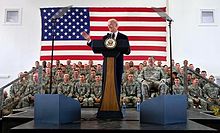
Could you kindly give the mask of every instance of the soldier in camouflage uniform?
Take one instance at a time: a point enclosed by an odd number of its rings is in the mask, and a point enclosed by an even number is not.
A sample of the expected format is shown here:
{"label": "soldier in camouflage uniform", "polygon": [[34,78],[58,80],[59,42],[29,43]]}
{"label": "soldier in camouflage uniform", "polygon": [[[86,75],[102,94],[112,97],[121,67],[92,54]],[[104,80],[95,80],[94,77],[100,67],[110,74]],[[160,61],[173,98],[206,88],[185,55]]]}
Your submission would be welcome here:
{"label": "soldier in camouflage uniform", "polygon": [[0,101],[2,105],[2,109],[1,107],[2,111],[2,115],[5,116],[6,116],[13,113],[13,108],[14,104],[13,106],[14,102],[13,99],[9,97],[8,98],[8,94],[5,90],[3,94],[3,95],[1,93],[0,93],[3,98],[1,99],[0,100],[3,100],[3,101],[4,102]]}
{"label": "soldier in camouflage uniform", "polygon": [[156,92],[159,95],[164,95],[168,93],[168,87],[165,83],[164,78],[164,74],[161,68],[156,66],[154,63],[155,61],[154,57],[149,57],[148,59],[148,63],[149,65],[143,68],[143,69],[139,75],[138,77],[138,81],[141,82],[142,93],[143,99],[144,100],[150,97],[154,97],[151,94],[152,91],[154,96]]}
{"label": "soldier in camouflage uniform", "polygon": [[88,73],[89,75],[90,69],[88,64],[84,64],[84,72],[87,76]]}
{"label": "soldier in camouflage uniform", "polygon": [[180,85],[182,85],[183,87],[184,83],[184,70],[182,66],[180,69],[180,71],[177,75],[177,76],[180,80]]}
{"label": "soldier in camouflage uniform", "polygon": [[188,88],[189,92],[188,90],[188,100],[190,108],[197,108],[205,110],[207,110],[207,102],[203,99],[205,99],[202,94],[202,90],[199,86],[199,82],[198,78],[195,77],[192,82],[192,85],[189,85]]}
{"label": "soldier in camouflage uniform", "polygon": [[87,104],[93,101],[93,98],[89,97],[90,95],[90,84],[88,83],[86,83],[85,76],[85,74],[83,73],[80,74],[80,78],[79,82],[78,82],[75,84],[76,96],[78,100],[82,105],[83,106],[87,106],[90,104]]}
{"label": "soldier in camouflage uniform", "polygon": [[90,84],[90,85],[95,82],[97,81],[95,81],[96,71],[94,70],[90,70],[90,72],[87,76],[86,78],[86,82]]}
{"label": "soldier in camouflage uniform", "polygon": [[46,68],[46,71],[45,76],[43,73],[42,84],[42,92],[40,93],[45,94],[57,94],[58,93],[57,90],[58,85],[57,84],[54,79],[54,77],[52,78],[52,82],[51,91],[53,92],[50,92],[50,75],[51,77],[50,73],[51,69],[50,68]]}
{"label": "soldier in camouflage uniform", "polygon": [[74,68],[72,77],[70,81],[75,89],[75,85],[78,81],[79,83],[79,77],[80,73],[79,75],[79,70],[75,69]]}
{"label": "soldier in camouflage uniform", "polygon": [[189,72],[187,74],[187,83],[188,87],[190,85],[192,85],[192,79],[193,81],[192,74],[193,73]]}
{"label": "soldier in camouflage uniform", "polygon": [[89,60],[88,63],[89,70],[92,68],[90,67],[94,67],[94,63],[93,60]]}
{"label": "soldier in camouflage uniform", "polygon": [[81,61],[78,61],[78,66],[80,70],[80,73],[84,73],[85,71],[84,67]]}
{"label": "soldier in camouflage uniform", "polygon": [[49,86],[47,89],[47,84],[49,84],[50,80],[50,75],[46,75],[48,74],[46,72],[48,68],[46,68],[46,69],[41,72],[43,72],[42,75],[42,80],[41,85],[42,83],[42,89],[41,94],[49,94],[50,93],[49,88]]}
{"label": "soldier in camouflage uniform", "polygon": [[144,67],[143,63],[139,63],[138,69],[137,72],[138,76],[139,75],[141,71],[142,71]]}
{"label": "soldier in camouflage uniform", "polygon": [[141,97],[141,92],[140,83],[135,80],[134,79],[134,75],[132,72],[128,74],[127,81],[123,84],[122,88],[122,92],[121,96],[123,103],[124,101],[127,106],[130,102],[132,105],[132,106],[136,106],[137,101],[140,101]]}
{"label": "soldier in camouflage uniform", "polygon": [[[210,107],[214,105],[219,105],[220,107],[220,101],[219,92],[220,92],[219,88],[215,87],[213,84],[209,83],[208,83],[204,85],[203,89],[204,93],[204,97],[207,99],[208,105],[208,109],[210,109]],[[213,75],[210,75],[209,77],[209,81],[213,82],[214,84],[215,79]]]}
{"label": "soldier in camouflage uniform", "polygon": [[24,95],[24,93],[27,87],[28,82],[27,78],[24,77],[24,73],[20,72],[22,73],[19,74],[20,80],[14,83],[10,88],[10,96],[13,102],[14,102],[13,106],[14,104],[13,108],[18,108],[16,107],[19,102]]}
{"label": "soldier in camouflage uniform", "polygon": [[62,82],[63,82],[64,73],[63,72],[61,68],[58,68],[57,71],[56,76],[55,74],[54,79],[57,85],[58,85]]}
{"label": "soldier in camouflage uniform", "polygon": [[138,77],[138,69],[137,68],[133,66],[134,67],[130,67],[129,72],[129,73],[133,73],[134,79],[136,81]]}
{"label": "soldier in camouflage uniform", "polygon": [[89,101],[89,106],[93,106],[94,104],[97,105],[95,104],[100,104],[102,96],[102,81],[101,74],[99,73],[97,74],[96,74],[95,78],[95,82],[91,84],[91,93],[90,95],[92,99],[93,97],[93,101]]}
{"label": "soldier in camouflage uniform", "polygon": [[170,67],[169,67],[166,65],[164,65],[162,69],[164,74],[164,79],[169,79],[171,74]]}
{"label": "soldier in camouflage uniform", "polygon": [[185,94],[185,92],[184,87],[180,84],[180,80],[179,77],[176,77],[174,80],[174,84],[172,88],[173,88],[173,94],[176,95],[181,95]]}
{"label": "soldier in camouflage uniform", "polygon": [[18,103],[18,108],[20,107],[24,107],[33,106],[34,104],[34,95],[36,94],[40,94],[42,87],[42,86],[39,82],[38,77],[38,73],[34,73],[33,75],[33,79],[29,82],[25,91],[24,96],[21,100],[22,101]]}
{"label": "soldier in camouflage uniform", "polygon": [[63,82],[59,83],[58,88],[58,94],[62,94],[68,97],[75,98],[76,98],[75,92],[72,84],[69,79],[69,74],[64,74],[63,79],[65,80]]}
{"label": "soldier in camouflage uniform", "polygon": [[66,67],[66,73],[68,73],[71,78],[72,74],[71,76],[72,69],[71,60],[69,59],[67,59],[67,63],[65,67]]}
{"label": "soldier in camouflage uniform", "polygon": [[97,64],[96,67],[96,73],[98,73],[102,75],[103,73],[103,69],[101,64]]}
{"label": "soldier in camouflage uniform", "polygon": [[199,78],[199,85],[202,89],[206,83],[207,85],[207,81],[203,79],[204,78],[206,78],[207,74],[207,72],[205,71],[201,71],[201,75],[203,78]]}

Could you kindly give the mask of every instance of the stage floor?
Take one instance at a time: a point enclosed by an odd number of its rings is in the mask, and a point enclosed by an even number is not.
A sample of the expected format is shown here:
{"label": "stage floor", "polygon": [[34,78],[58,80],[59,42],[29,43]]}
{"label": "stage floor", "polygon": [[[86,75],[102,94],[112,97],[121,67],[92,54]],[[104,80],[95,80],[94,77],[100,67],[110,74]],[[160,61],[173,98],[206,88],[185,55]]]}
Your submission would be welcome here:
{"label": "stage floor", "polygon": [[[167,125],[149,124],[141,124],[139,120],[140,120],[140,113],[133,108],[128,108],[126,109],[126,113],[124,118],[120,120],[113,120],[109,119],[105,120],[100,120],[96,118],[96,115],[98,108],[82,108],[81,111],[81,118],[80,122],[62,125],[54,125],[50,124],[36,125],[33,120],[15,127],[11,128],[10,132],[15,133],[20,132],[24,133],[29,132],[42,132],[48,133],[51,132],[74,132],[75,129],[78,132],[99,131],[106,132],[104,131],[109,131],[132,132],[144,132],[148,131],[153,132],[189,132],[218,132],[217,129],[212,128],[198,123],[193,120],[203,120],[205,119],[220,120],[220,118],[201,112],[197,110],[187,110],[187,123]],[[8,116],[7,115],[8,119],[19,118],[25,118],[25,117],[34,119],[34,112],[33,108],[28,108],[30,109],[27,109],[23,112],[18,113]]]}

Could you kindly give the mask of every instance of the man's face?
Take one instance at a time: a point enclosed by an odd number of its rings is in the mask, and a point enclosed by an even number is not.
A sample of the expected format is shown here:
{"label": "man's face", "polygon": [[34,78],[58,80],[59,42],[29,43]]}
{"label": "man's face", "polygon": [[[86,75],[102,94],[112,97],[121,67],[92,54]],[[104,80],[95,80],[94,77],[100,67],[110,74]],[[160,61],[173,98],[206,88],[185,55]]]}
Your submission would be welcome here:
{"label": "man's face", "polygon": [[193,81],[193,84],[198,85],[199,83],[199,81],[196,77]]}
{"label": "man's face", "polygon": [[60,70],[57,70],[57,75],[62,75],[62,70],[58,69]]}
{"label": "man's face", "polygon": [[64,81],[69,81],[69,76],[70,75],[66,74],[64,76]]}
{"label": "man's face", "polygon": [[180,84],[180,80],[179,79],[175,79],[174,81],[176,85],[179,85]]}
{"label": "man's face", "polygon": [[148,59],[148,63],[151,65],[153,65],[155,61],[153,57],[149,57]]}
{"label": "man's face", "polygon": [[212,76],[210,76],[209,79],[209,81],[214,82],[215,80],[216,79]]}
{"label": "man's face", "polygon": [[101,81],[101,77],[102,76],[98,75],[96,76],[95,77],[96,82],[97,81]]}
{"label": "man's face", "polygon": [[133,81],[133,74],[129,74],[128,76],[128,80],[131,81]]}
{"label": "man's face", "polygon": [[85,76],[84,75],[80,75],[80,80],[81,82],[85,81]]}
{"label": "man's face", "polygon": [[118,28],[118,26],[116,22],[114,21],[109,21],[108,24],[108,28],[110,32],[116,32]]}

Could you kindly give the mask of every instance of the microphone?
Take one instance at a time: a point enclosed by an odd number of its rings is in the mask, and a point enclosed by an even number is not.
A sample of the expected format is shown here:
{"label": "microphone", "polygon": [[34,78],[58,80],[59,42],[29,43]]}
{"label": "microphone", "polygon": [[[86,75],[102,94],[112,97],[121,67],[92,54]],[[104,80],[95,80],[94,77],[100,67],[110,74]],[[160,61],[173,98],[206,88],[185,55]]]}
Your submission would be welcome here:
{"label": "microphone", "polygon": [[107,33],[107,38],[110,38],[111,36],[111,34],[109,33]]}

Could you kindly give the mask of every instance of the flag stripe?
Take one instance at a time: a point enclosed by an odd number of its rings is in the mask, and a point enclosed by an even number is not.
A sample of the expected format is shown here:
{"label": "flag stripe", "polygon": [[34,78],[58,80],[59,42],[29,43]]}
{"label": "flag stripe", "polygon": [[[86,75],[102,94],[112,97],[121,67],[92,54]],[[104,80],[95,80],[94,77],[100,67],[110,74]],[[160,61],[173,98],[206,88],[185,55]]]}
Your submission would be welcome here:
{"label": "flag stripe", "polygon": [[[150,36],[148,37],[155,36],[162,37],[166,37],[166,32],[161,32],[147,31],[120,31],[122,32],[128,36],[128,37],[131,36]],[[91,36],[95,35],[96,36],[100,36],[101,37],[105,35],[107,31],[92,31],[90,32]]]}
{"label": "flag stripe", "polygon": [[[141,21],[155,22],[155,21],[160,22],[165,22],[165,20],[163,18],[159,17],[114,17],[116,20],[121,21],[138,21],[143,22]],[[109,21],[107,20],[114,18],[112,17],[92,17],[91,16],[90,21],[105,21],[103,22]]]}
{"label": "flag stripe", "polygon": [[[66,60],[68,59],[73,60],[103,60],[104,58],[103,56],[97,55],[65,55],[67,56],[63,55],[57,55],[53,56],[53,59],[56,60]],[[148,59],[149,56],[124,56],[124,60],[143,60],[143,61]],[[155,61],[156,60],[166,61],[166,56],[154,56],[155,57]],[[51,56],[42,56],[41,55],[40,60],[51,60]]]}
{"label": "flag stripe", "polygon": [[[86,52],[86,55],[93,55],[97,53],[95,53],[91,50],[77,50],[79,51],[75,50],[57,50],[53,52],[55,56],[56,55],[85,55]],[[166,56],[166,51],[140,51],[136,50],[134,51],[135,50],[131,51],[131,56],[134,55],[140,56],[145,54],[146,55],[154,56],[155,55],[162,56]],[[43,56],[52,54],[51,53],[51,51],[41,51],[41,55]]]}
{"label": "flag stripe", "polygon": [[[92,12],[138,12],[136,11],[141,12],[156,12],[151,8],[139,8],[141,7],[135,8],[130,7],[132,8],[120,8],[110,7],[102,8],[98,8],[92,7],[94,8],[90,8],[89,11]],[[162,8],[157,8],[165,12],[166,10],[166,8],[164,7]]]}
{"label": "flag stripe", "polygon": [[[154,46],[131,46],[131,50],[144,51],[166,51],[166,47]],[[54,45],[54,50],[93,50],[88,46],[75,45],[69,46],[65,46],[61,45],[61,46],[56,45],[55,47]],[[41,49],[41,51],[50,51],[52,50],[52,46],[42,46]]]}
{"label": "flag stripe", "polygon": [[[166,27],[156,27],[150,26],[152,27],[137,26],[120,26],[119,29],[121,31],[161,31],[166,32]],[[98,26],[100,27],[96,26],[90,26],[90,30],[93,31],[108,31],[108,28],[105,26]]]}
{"label": "flag stripe", "polygon": [[[164,41],[165,42],[166,41],[166,37],[154,36],[128,36],[128,39],[131,41]],[[100,36],[91,36],[91,38],[97,40],[102,39],[102,37]]]}
{"label": "flag stripe", "polygon": [[[133,22],[125,21],[120,21],[119,25],[120,24],[119,28],[125,26],[129,27],[132,26],[130,27],[134,26],[138,26],[141,27],[139,26],[147,27],[145,26],[160,27],[166,27],[166,22],[146,22],[142,21],[144,22],[136,21],[131,21]],[[107,24],[108,24],[107,22],[103,22],[102,20],[102,22],[96,21],[90,21],[90,26],[96,26],[98,27],[103,26],[107,28]]]}
{"label": "flag stripe", "polygon": [[[130,45],[133,46],[161,46],[163,47],[167,45],[166,42],[158,41],[129,41]],[[59,41],[61,40],[57,41],[54,42],[55,46],[70,46],[74,45],[85,46],[87,45],[87,41]],[[52,42],[50,41],[42,41],[42,47],[45,46],[51,46],[52,44]]]}
{"label": "flag stripe", "polygon": [[116,16],[121,17],[125,16],[130,17],[147,17],[145,16],[150,17],[161,17],[155,12],[129,12],[129,14],[126,12],[91,12],[90,15],[90,17],[94,17],[92,16],[99,17],[104,17],[102,16],[108,17],[112,17]]}

